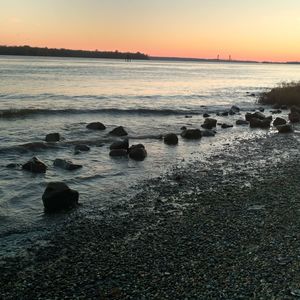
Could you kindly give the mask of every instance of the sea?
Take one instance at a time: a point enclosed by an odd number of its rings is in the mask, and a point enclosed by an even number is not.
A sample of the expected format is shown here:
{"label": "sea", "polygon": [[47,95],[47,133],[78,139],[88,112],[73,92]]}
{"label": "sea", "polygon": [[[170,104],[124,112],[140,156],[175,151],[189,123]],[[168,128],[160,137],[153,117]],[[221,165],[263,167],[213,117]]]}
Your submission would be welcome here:
{"label": "sea", "polygon": [[[283,64],[238,63],[183,61],[164,61],[154,60],[126,62],[122,60],[5,56],[0,56],[0,255],[14,255],[18,249],[49,232],[58,224],[66,219],[66,214],[48,215],[44,213],[42,196],[48,182],[63,181],[71,188],[80,192],[81,214],[91,215],[102,210],[109,213],[110,207],[126,202],[134,193],[136,187],[149,179],[163,175],[177,165],[207,159],[225,144],[231,143],[237,140],[267,135],[273,131],[259,130],[252,130],[245,126],[222,129],[219,126],[215,137],[204,137],[198,141],[185,141],[180,137],[181,127],[199,128],[203,122],[203,112],[215,117],[217,112],[228,111],[233,104],[241,108],[241,113],[230,117],[217,117],[218,121],[233,124],[246,112],[255,110],[260,106],[257,102],[260,93],[264,92],[284,81],[300,81],[300,66]],[[115,139],[107,133],[116,126],[124,126],[128,134],[130,144],[143,143],[149,156],[143,161],[137,161],[127,158],[110,158],[109,153],[109,146]],[[48,165],[46,174],[35,174],[15,168],[6,168],[10,163],[23,164],[35,155]],[[69,171],[52,166],[55,158],[62,158],[83,165],[81,169]],[[165,145],[160,137],[171,132],[179,135],[179,144],[175,146]],[[59,132],[62,138],[61,142],[49,145],[45,142],[45,135],[54,132]],[[88,130],[85,125],[95,121],[102,122],[108,128],[103,131]],[[75,154],[74,149],[75,144],[88,144],[91,151]]]}

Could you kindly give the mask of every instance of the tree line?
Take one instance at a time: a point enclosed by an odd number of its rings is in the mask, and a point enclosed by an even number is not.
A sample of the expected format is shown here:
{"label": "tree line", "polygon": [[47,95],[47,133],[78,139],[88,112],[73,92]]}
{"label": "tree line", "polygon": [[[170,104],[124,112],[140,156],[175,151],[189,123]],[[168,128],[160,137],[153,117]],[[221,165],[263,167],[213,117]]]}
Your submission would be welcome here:
{"label": "tree line", "polygon": [[72,57],[97,58],[120,59],[124,59],[128,60],[135,59],[143,59],[141,60],[149,59],[148,55],[139,52],[133,53],[129,52],[109,51],[102,51],[94,50],[96,51],[79,50],[63,49],[49,48],[45,47],[45,48],[25,46],[0,46],[0,55],[9,55],[32,56],[39,56],[62,57]]}

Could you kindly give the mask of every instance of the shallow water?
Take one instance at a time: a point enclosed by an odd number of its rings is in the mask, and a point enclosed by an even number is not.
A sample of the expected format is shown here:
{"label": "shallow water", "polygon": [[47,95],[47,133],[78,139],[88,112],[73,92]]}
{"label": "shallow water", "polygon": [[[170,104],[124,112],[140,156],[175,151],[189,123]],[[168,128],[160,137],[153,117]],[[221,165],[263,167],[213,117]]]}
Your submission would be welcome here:
{"label": "shallow water", "polygon": [[[1,160],[0,173],[0,235],[3,243],[14,241],[16,236],[23,236],[29,233],[42,232],[61,219],[61,215],[50,218],[44,215],[41,197],[48,181],[65,181],[70,187],[79,190],[83,210],[89,211],[96,207],[108,207],[128,199],[132,191],[127,188],[137,182],[163,173],[172,165],[195,158],[205,159],[224,144],[243,138],[266,135],[271,133],[263,130],[251,130],[246,127],[236,127],[228,129],[219,129],[216,137],[194,142],[187,142],[180,139],[178,147],[165,146],[162,141],[152,137],[170,132],[179,133],[182,126],[199,128],[203,120],[202,113],[207,111],[213,114],[228,109],[233,105],[241,107],[243,113],[258,106],[255,97],[249,97],[250,93],[258,93],[284,80],[300,80],[300,67],[292,65],[206,63],[186,62],[134,61],[130,63],[114,60],[58,58],[7,57],[2,56],[0,60],[0,153]],[[106,133],[117,125],[124,125],[129,134],[130,143],[143,143],[146,147],[148,156],[144,163],[126,159],[112,159],[108,156],[111,139]],[[18,170],[6,169],[6,164],[13,162],[24,163],[35,154],[48,165],[49,169],[45,175],[36,175]],[[54,148],[27,150],[19,145],[32,142],[42,142],[48,132],[60,132],[64,140]],[[54,158],[66,158],[83,165],[82,169],[71,172],[52,167]],[[100,133],[86,129],[86,124],[92,121],[102,121],[108,129]],[[91,144],[91,151],[74,156],[74,142]],[[232,123],[241,116],[237,115],[232,117],[217,117],[220,122]]]}

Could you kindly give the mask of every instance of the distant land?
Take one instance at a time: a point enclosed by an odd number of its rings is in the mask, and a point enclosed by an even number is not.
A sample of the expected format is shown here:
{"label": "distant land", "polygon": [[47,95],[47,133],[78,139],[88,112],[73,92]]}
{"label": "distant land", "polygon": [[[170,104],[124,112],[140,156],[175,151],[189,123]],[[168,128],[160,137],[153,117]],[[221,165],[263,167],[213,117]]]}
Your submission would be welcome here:
{"label": "distant land", "polygon": [[146,54],[138,52],[134,53],[130,52],[108,51],[100,51],[78,50],[50,48],[44,47],[18,46],[10,46],[0,45],[0,55],[32,56],[66,57],[89,58],[96,58],[119,59],[130,60],[134,59],[141,60],[151,60],[174,61],[187,61],[210,62],[235,63],[254,63],[277,64],[300,64],[300,62],[296,61],[281,62],[263,61],[239,60],[212,59],[202,58],[195,58],[173,57],[166,57],[150,56]]}
{"label": "distant land", "polygon": [[98,58],[121,59],[129,60],[134,59],[140,59],[144,60],[150,58],[144,54],[139,52],[133,53],[128,52],[110,51],[97,51],[77,50],[63,49],[49,48],[45,47],[45,48],[25,46],[0,46],[0,55],[8,55],[31,56],[39,56],[62,57],[67,57],[90,58]]}

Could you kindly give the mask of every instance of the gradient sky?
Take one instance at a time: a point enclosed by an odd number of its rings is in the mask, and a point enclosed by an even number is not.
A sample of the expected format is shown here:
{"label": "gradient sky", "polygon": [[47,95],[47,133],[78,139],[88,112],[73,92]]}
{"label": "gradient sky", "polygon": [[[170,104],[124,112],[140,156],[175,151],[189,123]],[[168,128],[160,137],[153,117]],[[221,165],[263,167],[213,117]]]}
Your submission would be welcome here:
{"label": "gradient sky", "polygon": [[219,54],[221,58],[228,58],[229,53],[235,59],[267,60],[278,61],[300,61],[300,0],[153,0],[149,1],[143,0],[1,0],[0,11],[0,45],[26,45],[64,48],[98,50],[140,51],[150,55],[161,56],[200,57],[214,58]]}

